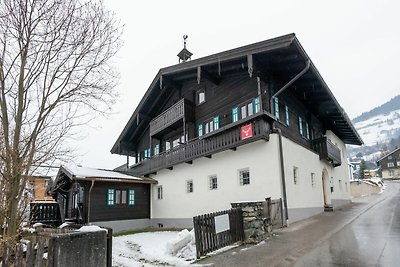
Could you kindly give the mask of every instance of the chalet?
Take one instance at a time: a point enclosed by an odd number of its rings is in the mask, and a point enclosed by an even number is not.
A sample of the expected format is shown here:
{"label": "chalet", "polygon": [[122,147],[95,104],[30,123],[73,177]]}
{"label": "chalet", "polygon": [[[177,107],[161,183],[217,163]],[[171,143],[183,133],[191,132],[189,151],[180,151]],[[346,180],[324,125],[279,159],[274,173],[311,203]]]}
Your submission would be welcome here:
{"label": "chalet", "polygon": [[286,220],[297,221],[350,202],[349,175],[346,144],[361,145],[362,141],[345,112],[335,98],[294,34],[283,36],[193,60],[190,53],[180,52],[180,64],[160,69],[112,148],[110,152],[136,158],[134,165],[127,164],[125,170],[135,176],[154,178],[159,183],[151,185],[151,220],[154,225],[161,224],[165,226],[190,226],[195,215],[227,209],[236,201],[259,201],[269,197],[283,199]]}
{"label": "chalet", "polygon": [[98,225],[111,227],[118,231],[133,228],[139,228],[149,226],[150,212],[150,184],[154,183],[154,180],[147,178],[140,178],[113,171],[79,167],[71,167],[61,166],[58,173],[52,189],[52,194],[58,203],[62,222],[91,223],[95,223]]}
{"label": "chalet", "polygon": [[400,179],[400,147],[395,149],[386,155],[377,160],[377,164],[380,168],[383,180],[384,179]]}

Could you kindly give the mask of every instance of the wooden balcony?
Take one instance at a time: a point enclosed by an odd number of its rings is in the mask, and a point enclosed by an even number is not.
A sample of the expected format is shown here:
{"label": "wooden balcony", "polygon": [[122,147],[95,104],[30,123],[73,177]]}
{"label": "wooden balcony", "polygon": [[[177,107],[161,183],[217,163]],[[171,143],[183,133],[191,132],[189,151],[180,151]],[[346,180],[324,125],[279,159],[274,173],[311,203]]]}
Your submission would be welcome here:
{"label": "wooden balcony", "polygon": [[178,100],[179,101],[152,120],[150,122],[150,136],[154,136],[161,133],[161,132],[169,127],[174,126],[180,126],[183,124],[183,120],[189,121],[193,120],[194,109],[193,104],[189,101],[185,99]]}
{"label": "wooden balcony", "polygon": [[323,138],[316,139],[312,141],[312,146],[315,151],[319,154],[321,160],[326,160],[333,163],[334,166],[336,167],[341,165],[341,152],[339,148],[335,145],[326,137],[321,137]]}
{"label": "wooden balcony", "polygon": [[[271,127],[270,126],[270,122],[271,118],[261,112],[242,120],[231,124],[230,124],[203,136],[190,141],[186,144],[179,146],[143,161],[131,167],[129,171],[133,174],[138,176],[154,173],[159,170],[166,168],[171,168],[175,165],[181,163],[190,163],[195,159],[201,157],[211,157],[212,154],[230,149],[235,149],[239,146],[262,139],[268,141]],[[245,139],[241,139],[241,126],[252,124],[253,135]]]}

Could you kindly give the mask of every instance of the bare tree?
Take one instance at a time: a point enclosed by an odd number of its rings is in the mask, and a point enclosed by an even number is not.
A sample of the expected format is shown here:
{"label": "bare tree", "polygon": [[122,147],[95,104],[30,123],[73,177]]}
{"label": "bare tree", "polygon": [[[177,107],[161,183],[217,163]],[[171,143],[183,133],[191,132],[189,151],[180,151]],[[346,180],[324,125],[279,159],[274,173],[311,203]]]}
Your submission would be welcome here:
{"label": "bare tree", "polygon": [[71,134],[71,130],[90,116],[108,111],[115,98],[114,88],[119,75],[112,66],[111,60],[121,45],[121,26],[112,13],[104,8],[102,1],[90,0],[2,0],[0,4],[0,212],[0,223],[3,239],[16,237],[20,221],[20,206],[23,201],[26,178],[32,171],[32,167],[67,156],[69,152],[63,142]]}

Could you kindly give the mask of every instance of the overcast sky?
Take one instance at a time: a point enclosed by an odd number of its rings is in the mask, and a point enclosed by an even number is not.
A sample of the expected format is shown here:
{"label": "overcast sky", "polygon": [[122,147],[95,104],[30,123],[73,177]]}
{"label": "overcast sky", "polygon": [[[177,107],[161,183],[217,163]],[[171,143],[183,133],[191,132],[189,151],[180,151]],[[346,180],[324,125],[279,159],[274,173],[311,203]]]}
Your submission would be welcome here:
{"label": "overcast sky", "polygon": [[110,150],[147,89],[160,68],[178,63],[177,53],[183,48],[182,35],[188,34],[188,48],[193,54],[193,59],[290,33],[295,34],[339,102],[351,118],[387,101],[391,98],[400,93],[400,6],[399,1],[364,1],[281,1],[215,1],[202,0],[194,1],[148,1],[104,0],[107,8],[113,10],[124,25],[124,46],[115,60],[121,74],[121,79],[117,90],[120,96],[109,119],[99,118],[91,123],[90,127],[81,129],[83,138],[73,143],[79,155],[76,162],[87,167],[107,168],[112,169],[126,162],[126,156],[111,155]]}

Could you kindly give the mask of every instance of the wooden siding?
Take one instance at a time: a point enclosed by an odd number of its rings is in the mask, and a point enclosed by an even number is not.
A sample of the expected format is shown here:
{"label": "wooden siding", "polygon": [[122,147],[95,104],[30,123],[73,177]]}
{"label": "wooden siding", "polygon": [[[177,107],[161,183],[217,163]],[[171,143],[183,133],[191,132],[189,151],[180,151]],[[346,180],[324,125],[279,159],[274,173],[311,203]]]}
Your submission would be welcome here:
{"label": "wooden siding", "polygon": [[[103,221],[123,220],[130,219],[137,219],[150,218],[150,185],[146,184],[118,183],[104,182],[96,181],[92,190],[91,195],[90,222]],[[117,204],[109,206],[107,204],[107,189],[128,190],[135,190],[135,205],[121,204]]]}
{"label": "wooden siding", "polygon": [[[395,170],[396,169],[400,169],[400,164],[397,163],[400,163],[400,150],[399,150],[387,156],[380,161],[379,164],[380,165],[382,170],[387,170],[391,169]],[[388,167],[388,163],[390,162],[393,163],[393,167]]]}

